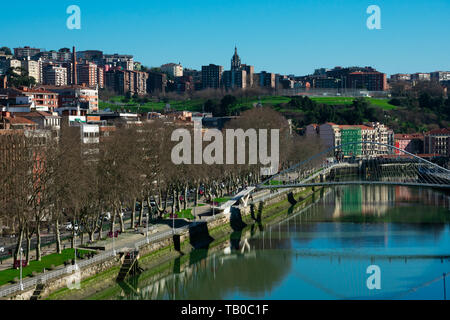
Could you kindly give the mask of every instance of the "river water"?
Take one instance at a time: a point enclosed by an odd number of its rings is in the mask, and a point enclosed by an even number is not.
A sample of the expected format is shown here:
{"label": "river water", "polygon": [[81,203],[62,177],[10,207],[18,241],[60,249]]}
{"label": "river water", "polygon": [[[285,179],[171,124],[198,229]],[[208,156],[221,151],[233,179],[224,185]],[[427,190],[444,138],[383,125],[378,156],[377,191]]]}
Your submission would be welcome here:
{"label": "river water", "polygon": [[450,296],[450,274],[446,278],[444,293],[444,273],[450,273],[450,197],[438,191],[389,186],[353,186],[327,189],[308,206],[299,210],[290,211],[282,222],[264,228],[259,223],[232,234],[224,250],[202,249],[196,251],[184,260],[178,259],[165,270],[150,276],[144,274],[120,285],[106,298],[117,299],[239,299],[288,299],[444,299],[444,295]]}

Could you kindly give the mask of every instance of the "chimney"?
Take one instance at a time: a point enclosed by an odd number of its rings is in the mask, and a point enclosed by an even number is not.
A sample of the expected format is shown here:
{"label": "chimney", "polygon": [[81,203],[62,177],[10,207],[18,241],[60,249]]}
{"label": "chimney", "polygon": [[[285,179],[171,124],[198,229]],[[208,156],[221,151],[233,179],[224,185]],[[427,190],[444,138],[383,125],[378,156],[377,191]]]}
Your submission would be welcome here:
{"label": "chimney", "polygon": [[72,72],[73,72],[72,84],[75,85],[77,84],[77,64],[76,49],[74,45],[73,48],[73,58],[72,60],[73,64],[73,68]]}

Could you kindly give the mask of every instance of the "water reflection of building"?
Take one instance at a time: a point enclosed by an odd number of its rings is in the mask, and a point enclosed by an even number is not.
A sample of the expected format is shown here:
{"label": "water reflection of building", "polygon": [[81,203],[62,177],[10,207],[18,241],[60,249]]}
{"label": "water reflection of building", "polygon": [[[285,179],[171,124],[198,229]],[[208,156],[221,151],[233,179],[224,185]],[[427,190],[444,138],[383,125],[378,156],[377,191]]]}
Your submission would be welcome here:
{"label": "water reflection of building", "polygon": [[326,202],[331,205],[327,207],[326,215],[331,218],[338,218],[348,214],[360,213],[370,215],[375,215],[382,216],[387,210],[395,205],[395,191],[392,187],[386,186],[377,186],[350,186],[341,188],[337,188],[331,193],[326,196]]}
{"label": "water reflection of building", "polygon": [[413,188],[401,186],[364,185],[366,186],[349,186],[340,188],[336,188],[325,196],[324,200],[327,205],[324,211],[326,217],[335,219],[350,214],[360,213],[364,215],[373,215],[382,216],[391,208],[395,207],[407,202],[415,202],[438,207],[450,208],[450,196],[435,191],[431,189]]}

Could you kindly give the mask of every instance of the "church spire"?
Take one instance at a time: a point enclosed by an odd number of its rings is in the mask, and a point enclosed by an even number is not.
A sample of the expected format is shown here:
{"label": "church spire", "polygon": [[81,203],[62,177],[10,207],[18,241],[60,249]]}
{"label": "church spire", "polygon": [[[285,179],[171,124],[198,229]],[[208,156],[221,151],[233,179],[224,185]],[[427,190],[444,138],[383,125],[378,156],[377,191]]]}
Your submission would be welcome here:
{"label": "church spire", "polygon": [[239,70],[241,67],[241,60],[237,52],[237,46],[235,46],[235,52],[231,61],[231,70]]}

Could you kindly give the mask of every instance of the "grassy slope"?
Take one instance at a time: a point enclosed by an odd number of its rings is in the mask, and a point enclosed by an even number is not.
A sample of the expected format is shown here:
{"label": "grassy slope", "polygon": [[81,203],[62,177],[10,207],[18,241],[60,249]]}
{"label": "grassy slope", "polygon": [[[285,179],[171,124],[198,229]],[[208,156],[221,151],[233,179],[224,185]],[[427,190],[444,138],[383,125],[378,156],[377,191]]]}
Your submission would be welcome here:
{"label": "grassy slope", "polygon": [[[256,104],[260,102],[264,105],[273,106],[283,103],[288,103],[292,98],[281,96],[267,96],[261,98],[260,101],[257,97],[238,99],[238,104],[236,108],[244,107],[250,109]],[[201,111],[205,100],[201,99],[193,99],[195,100],[175,101],[170,101],[171,108],[177,110]],[[322,103],[330,105],[351,105],[355,98],[347,97],[312,97],[311,99],[319,103]],[[109,108],[113,110],[124,108],[133,111],[137,111],[139,104],[131,99],[125,106],[121,106],[101,101],[100,106],[101,109]],[[150,102],[141,105],[139,110],[142,112],[148,112],[153,111],[157,112],[163,110],[166,104],[163,102]],[[395,109],[396,107],[388,103],[389,99],[367,98],[371,104],[386,110]],[[111,99],[112,102],[123,103],[123,97],[118,96]]]}

